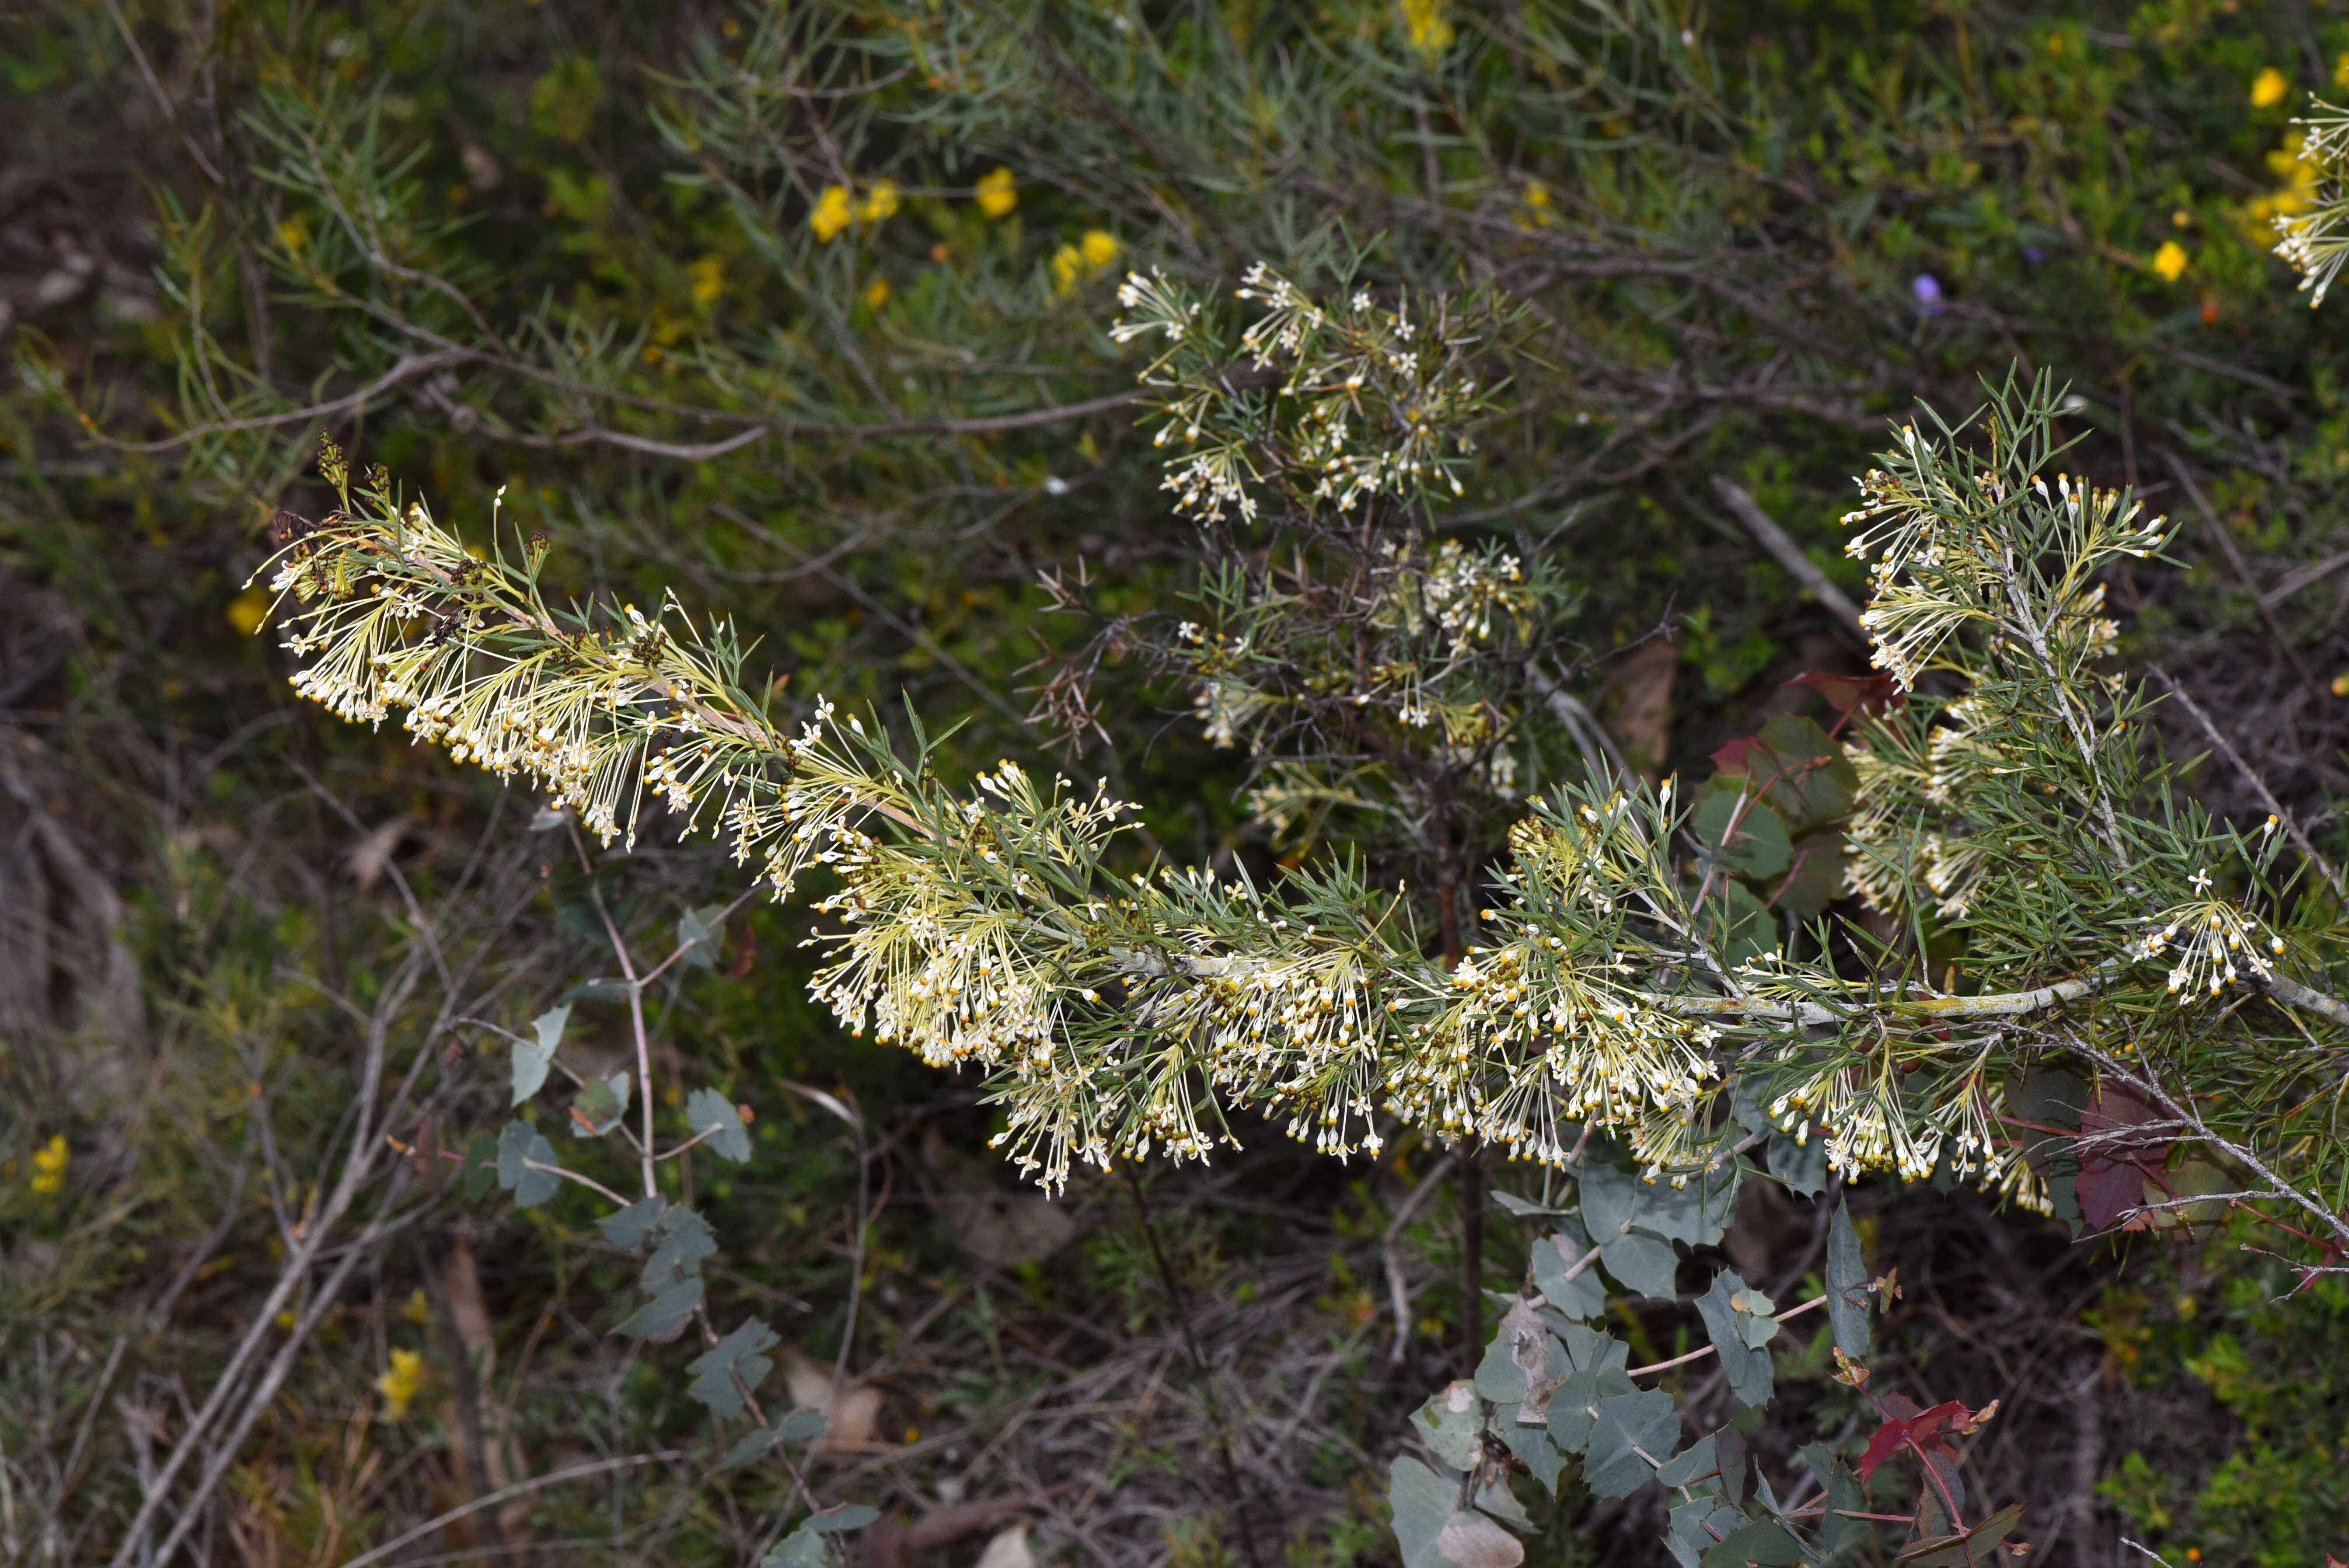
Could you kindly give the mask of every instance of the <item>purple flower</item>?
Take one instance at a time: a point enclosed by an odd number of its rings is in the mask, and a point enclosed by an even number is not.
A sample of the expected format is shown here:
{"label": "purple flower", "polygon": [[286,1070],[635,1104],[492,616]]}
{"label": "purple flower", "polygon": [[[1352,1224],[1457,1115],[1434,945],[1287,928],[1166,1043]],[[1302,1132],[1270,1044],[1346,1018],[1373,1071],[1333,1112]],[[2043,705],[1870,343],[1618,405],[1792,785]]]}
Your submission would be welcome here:
{"label": "purple flower", "polygon": [[1943,294],[1938,280],[1929,273],[1918,274],[1912,284],[1912,291],[1924,315],[1932,316],[1941,314],[1943,307]]}
{"label": "purple flower", "polygon": [[2044,252],[2037,246],[2024,246],[2022,252],[2023,256],[2029,264],[2035,268],[2044,261]]}

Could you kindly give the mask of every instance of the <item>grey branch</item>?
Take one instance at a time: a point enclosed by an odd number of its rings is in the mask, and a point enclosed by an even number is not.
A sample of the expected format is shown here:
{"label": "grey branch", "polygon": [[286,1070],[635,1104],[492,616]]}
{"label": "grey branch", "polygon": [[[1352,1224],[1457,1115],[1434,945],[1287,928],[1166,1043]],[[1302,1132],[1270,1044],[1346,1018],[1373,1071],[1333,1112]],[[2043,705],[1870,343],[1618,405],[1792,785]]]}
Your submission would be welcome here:
{"label": "grey branch", "polygon": [[1860,609],[1846,595],[1744,489],[1723,475],[1714,476],[1714,490],[1771,556],[1797,579],[1847,629],[1857,633],[1860,624]]}

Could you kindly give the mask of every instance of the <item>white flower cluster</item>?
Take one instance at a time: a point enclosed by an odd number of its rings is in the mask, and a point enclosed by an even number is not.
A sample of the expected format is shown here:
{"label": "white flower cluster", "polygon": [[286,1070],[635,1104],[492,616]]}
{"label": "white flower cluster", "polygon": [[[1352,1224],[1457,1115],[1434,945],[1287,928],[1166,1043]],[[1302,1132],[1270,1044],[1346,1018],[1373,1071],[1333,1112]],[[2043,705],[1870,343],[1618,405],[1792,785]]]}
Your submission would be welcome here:
{"label": "white flower cluster", "polygon": [[2344,165],[2349,163],[2349,114],[2320,102],[2316,107],[2325,112],[2293,122],[2305,128],[2299,150],[2299,160],[2322,170],[2329,184],[2303,211],[2279,212],[2271,222],[2281,238],[2272,252],[2302,275],[2299,289],[2309,294],[2312,309],[2321,304],[2349,255],[2349,199],[2345,199],[2339,184]]}
{"label": "white flower cluster", "polygon": [[[2273,959],[2285,952],[2283,938],[2265,932],[2260,923],[2227,902],[2205,899],[2181,904],[2153,918],[2147,932],[2129,946],[2129,955],[2141,961],[2160,959],[2170,963],[2167,991],[2186,1000],[2216,995],[2248,975],[2262,982],[2273,975]],[[2198,892],[2210,885],[2206,872],[2195,878]]]}

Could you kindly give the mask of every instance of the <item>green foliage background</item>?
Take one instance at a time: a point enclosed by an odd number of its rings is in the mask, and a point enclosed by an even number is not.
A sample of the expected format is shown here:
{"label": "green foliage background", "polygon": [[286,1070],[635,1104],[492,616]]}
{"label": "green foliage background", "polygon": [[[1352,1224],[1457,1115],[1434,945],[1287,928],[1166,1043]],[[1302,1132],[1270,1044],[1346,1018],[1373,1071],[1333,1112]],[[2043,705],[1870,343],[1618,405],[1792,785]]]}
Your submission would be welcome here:
{"label": "green foliage background", "polygon": [[[1836,582],[1860,586],[1832,523],[1885,423],[1921,397],[1952,412],[2013,360],[2072,380],[2099,482],[2169,484],[2157,503],[2189,519],[2183,570],[2144,570],[2115,587],[2139,657],[2157,658],[2227,717],[2271,783],[2308,819],[2342,782],[2333,680],[2349,665],[2336,579],[2294,574],[2348,549],[2349,412],[2338,314],[2309,313],[2268,253],[2265,222],[2304,180],[2289,117],[2349,78],[2349,15],[2322,4],[2002,6],[1784,2],[1710,11],[1663,5],[28,5],[0,17],[0,275],[16,375],[0,389],[0,570],[5,570],[11,821],[47,820],[122,901],[118,930],[136,965],[144,1034],[99,1027],[103,985],[64,944],[9,1016],[0,1097],[0,1440],[25,1472],[10,1551],[27,1562],[51,1510],[67,1557],[109,1553],[137,1496],[136,1444],[111,1400],[171,1409],[170,1377],[201,1398],[317,1181],[352,1071],[354,1022],[391,991],[429,923],[441,957],[487,979],[504,1017],[601,971],[576,869],[525,831],[528,807],[399,738],[336,727],[295,705],[242,590],[274,508],[326,504],[304,466],[318,430],[382,463],[470,532],[502,505],[542,531],[564,589],[618,603],[673,588],[764,636],[761,655],[797,701],[908,697],[972,768],[1052,738],[1027,717],[1039,658],[1081,646],[1087,627],[1047,610],[1038,573],[1082,570],[1112,613],[1168,612],[1190,559],[1158,488],[1157,456],[1115,402],[1136,361],[1107,338],[1116,277],[1129,264],[1227,287],[1264,258],[1309,284],[1355,264],[1381,287],[1492,287],[1524,305],[1495,370],[1512,379],[1450,530],[1539,547],[1586,591],[1576,689],[1620,719],[1629,649],[1668,624],[1675,674],[1660,750],[1702,773],[1702,758],[1792,705],[1781,683],[1806,668],[1855,666],[1818,609],[1713,498],[1725,473],[1749,489]],[[803,1304],[806,1354],[827,1364],[853,1271],[871,1315],[862,1342],[925,1376],[891,1390],[892,1439],[911,1428],[997,1430],[1038,1387],[1112,1361],[1175,1311],[1133,1233],[1128,1195],[1082,1195],[1086,1232],[1068,1257],[998,1268],[958,1252],[926,1206],[885,1210],[867,1241],[845,1246],[841,1217],[857,1201],[855,1141],[784,1081],[844,1091],[905,1161],[935,1132],[974,1153],[990,1129],[965,1087],[837,1036],[803,999],[798,918],[737,917],[722,971],[670,995],[666,1048],[759,1109],[752,1165],[690,1172],[751,1290]],[[452,1237],[467,1233],[512,1379],[515,1463],[685,1442],[692,1429],[656,1358],[625,1362],[601,1338],[628,1273],[559,1203],[522,1217],[451,1202],[385,1250],[335,1313],[235,1465],[213,1541],[337,1562],[449,1506],[463,1484],[429,1393],[403,1422],[370,1387],[395,1346],[436,1357],[430,1305],[402,1315]],[[2205,1562],[2319,1563],[2349,1527],[2329,1458],[2346,1443],[2333,1390],[2337,1293],[2288,1307],[2220,1242],[2063,1266],[2118,1273],[2095,1320],[2118,1367],[2089,1480],[2030,1480],[2054,1561],[2118,1562],[2117,1521]],[[1378,1241],[1428,1151],[1404,1148],[1387,1169],[1319,1168],[1260,1138],[1243,1170],[1286,1207],[1184,1206],[1199,1190],[1161,1181],[1189,1294],[1288,1336],[1335,1347],[1312,1449],[1281,1480],[1292,1560],[1337,1562],[1387,1550],[1366,1515],[1365,1461],[1454,1360],[1464,1302],[1440,1282],[1423,1290],[1418,1350],[1401,1371],[1369,1326],[1382,1321]],[[1125,759],[1115,786],[1177,858],[1268,857],[1237,798],[1243,765],[1205,746],[1145,671],[1111,659],[1096,688],[1106,737],[1081,738],[1077,768]],[[746,1551],[759,1508],[681,1470],[586,1500],[540,1493],[534,1529],[616,1532],[599,1551],[717,1561]],[[1238,1548],[1219,1497],[1185,1460],[1197,1429],[1120,1428],[1103,1473],[1151,1501],[1074,1551],[1225,1562]],[[698,844],[657,846],[595,874],[631,929],[655,932],[723,885],[727,869]],[[442,1116],[460,1126],[495,1111],[491,1057],[448,1068]],[[2168,1388],[2211,1437],[2164,1447],[2122,1386]],[[1594,1510],[1568,1550],[1631,1562],[1653,1533]],[[1122,1330],[1042,1354],[1000,1325],[1095,1318]],[[842,1483],[912,1511],[948,1462]],[[1462,1239],[1432,1208],[1409,1231],[1413,1257],[1455,1272]],[[400,1013],[394,1069],[458,1037]],[[848,187],[852,223],[828,240],[814,229],[828,185]],[[2222,767],[2195,776],[2220,810],[2248,808]],[[989,216],[975,191],[1004,169],[1017,206]],[[55,1191],[36,1190],[36,1153],[67,1142]],[[1523,1262],[1496,1233],[1485,1283]],[[393,823],[364,879],[348,858]]]}

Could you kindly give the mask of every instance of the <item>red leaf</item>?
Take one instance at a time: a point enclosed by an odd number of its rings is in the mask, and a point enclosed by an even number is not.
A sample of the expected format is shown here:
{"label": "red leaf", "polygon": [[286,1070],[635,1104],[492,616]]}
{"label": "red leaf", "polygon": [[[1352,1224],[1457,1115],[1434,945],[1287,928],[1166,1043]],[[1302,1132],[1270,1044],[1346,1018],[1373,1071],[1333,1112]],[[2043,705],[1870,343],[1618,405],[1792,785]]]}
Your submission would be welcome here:
{"label": "red leaf", "polygon": [[1747,736],[1733,739],[1712,754],[1712,759],[1722,773],[1742,773],[1747,769],[1747,752],[1758,740],[1758,737]]}
{"label": "red leaf", "polygon": [[1915,1410],[1910,1402],[1898,1395],[1887,1395],[1881,1402],[1895,1414],[1884,1422],[1871,1439],[1859,1464],[1863,1480],[1868,1480],[1885,1460],[1913,1446],[1927,1455],[1947,1450],[1946,1438],[1951,1429],[1969,1418],[1973,1413],[1959,1401],[1950,1400],[1925,1410],[1903,1415],[1903,1410]]}
{"label": "red leaf", "polygon": [[[2106,1228],[2143,1203],[2145,1182],[2154,1181],[2171,1143],[2168,1138],[2150,1135],[2133,1145],[2108,1145],[2083,1154],[2075,1188],[2083,1217],[2095,1229]],[[2082,1137],[2116,1134],[2163,1119],[2151,1108],[2118,1088],[2104,1084],[2081,1116]],[[2137,1226],[2139,1217],[2132,1217],[2131,1225]]]}
{"label": "red leaf", "polygon": [[1788,686],[1806,686],[1812,687],[1845,720],[1855,711],[1859,710],[1875,715],[1900,706],[1906,701],[1890,675],[1850,676],[1827,673],[1806,673],[1785,683]]}

